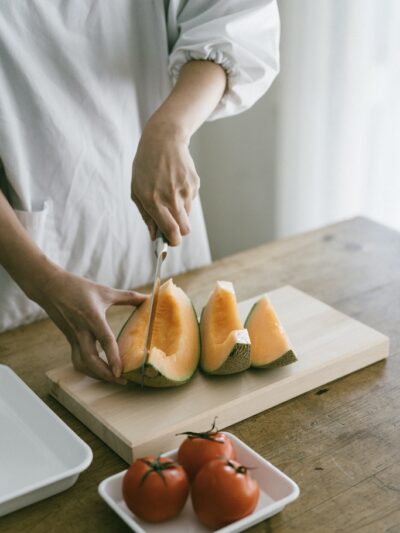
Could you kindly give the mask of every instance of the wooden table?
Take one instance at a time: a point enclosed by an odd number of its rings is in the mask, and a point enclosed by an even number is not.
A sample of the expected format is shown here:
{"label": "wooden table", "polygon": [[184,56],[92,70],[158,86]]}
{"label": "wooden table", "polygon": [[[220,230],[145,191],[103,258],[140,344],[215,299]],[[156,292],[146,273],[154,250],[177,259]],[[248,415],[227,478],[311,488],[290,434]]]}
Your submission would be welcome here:
{"label": "wooden table", "polygon": [[[234,280],[239,301],[285,284],[294,285],[388,335],[391,339],[391,355],[387,361],[376,364],[235,425],[229,429],[294,479],[300,486],[300,497],[280,514],[250,530],[255,533],[296,531],[301,532],[354,531],[361,532],[400,532],[400,234],[364,218],[355,218],[308,233],[271,243],[218,261],[208,267],[179,276],[175,281],[188,292],[196,305],[202,303],[217,279]],[[104,478],[125,468],[126,464],[83,425],[46,393],[45,371],[69,362],[68,345],[53,324],[46,320],[0,335],[0,362],[8,365],[78,434],[90,445],[94,454],[93,463],[72,489],[0,519],[0,531],[13,533],[94,532],[128,531],[127,527],[97,496],[97,486]],[[118,330],[129,310],[115,307],[110,313],[110,322],[114,330]]]}

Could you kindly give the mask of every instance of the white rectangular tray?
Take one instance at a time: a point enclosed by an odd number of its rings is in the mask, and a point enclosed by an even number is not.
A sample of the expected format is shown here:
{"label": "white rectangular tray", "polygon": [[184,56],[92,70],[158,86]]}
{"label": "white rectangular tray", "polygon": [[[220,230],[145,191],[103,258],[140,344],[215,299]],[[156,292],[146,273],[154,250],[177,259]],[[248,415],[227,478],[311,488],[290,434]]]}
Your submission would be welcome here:
{"label": "white rectangular tray", "polygon": [[0,365],[0,516],[4,515],[67,489],[75,483],[80,473],[88,467],[92,460],[92,450],[6,365]]}
{"label": "white rectangular tray", "polygon": [[[227,526],[218,530],[218,533],[235,533],[240,532],[282,511],[285,506],[299,497],[299,488],[296,483],[249,447],[238,438],[230,433],[224,432],[233,442],[237,455],[237,460],[247,466],[256,467],[251,472],[252,477],[258,481],[261,491],[260,498],[256,510],[250,515]],[[122,480],[126,471],[125,470],[102,481],[99,487],[99,493],[105,501],[122,519],[132,530],[138,533],[206,533],[211,531],[201,525],[195,515],[189,498],[182,512],[175,519],[159,524],[146,523],[135,516],[127,507],[122,496]],[[175,460],[177,458],[177,449],[162,454]]]}

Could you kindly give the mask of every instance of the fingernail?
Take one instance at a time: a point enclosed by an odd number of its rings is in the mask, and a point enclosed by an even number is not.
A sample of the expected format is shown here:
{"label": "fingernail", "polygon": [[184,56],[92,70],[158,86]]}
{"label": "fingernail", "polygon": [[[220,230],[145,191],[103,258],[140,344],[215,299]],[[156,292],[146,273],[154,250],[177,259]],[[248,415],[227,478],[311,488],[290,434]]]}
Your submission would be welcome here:
{"label": "fingernail", "polygon": [[112,371],[114,376],[117,378],[119,378],[121,375],[121,370],[119,366],[115,364],[112,367]]}
{"label": "fingernail", "polygon": [[127,385],[128,381],[125,379],[119,379],[118,384],[123,385]]}

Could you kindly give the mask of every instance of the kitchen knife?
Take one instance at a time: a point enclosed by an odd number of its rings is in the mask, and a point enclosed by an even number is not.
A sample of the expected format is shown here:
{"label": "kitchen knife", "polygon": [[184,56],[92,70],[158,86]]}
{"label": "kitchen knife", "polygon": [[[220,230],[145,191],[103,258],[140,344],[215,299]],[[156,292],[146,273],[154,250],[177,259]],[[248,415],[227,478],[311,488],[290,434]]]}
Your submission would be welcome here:
{"label": "kitchen knife", "polygon": [[146,333],[143,354],[143,358],[141,367],[142,381],[142,387],[143,385],[145,367],[149,357],[152,337],[154,321],[156,312],[161,275],[161,266],[167,255],[168,251],[168,243],[162,234],[158,229],[155,244],[155,253],[157,260],[152,292],[150,301],[149,316]]}

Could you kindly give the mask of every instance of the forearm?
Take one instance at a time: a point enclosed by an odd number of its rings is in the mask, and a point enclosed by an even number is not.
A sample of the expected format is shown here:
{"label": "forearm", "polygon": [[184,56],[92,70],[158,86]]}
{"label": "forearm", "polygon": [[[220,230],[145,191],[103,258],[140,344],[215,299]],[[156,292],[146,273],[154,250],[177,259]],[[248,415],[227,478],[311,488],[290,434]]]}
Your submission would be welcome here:
{"label": "forearm", "polygon": [[189,141],[192,135],[205,121],[217,106],[225,91],[227,81],[226,74],[222,67],[210,61],[191,61],[182,67],[179,78],[170,95],[149,120],[149,125],[164,129],[170,130],[172,135],[180,136],[182,140]]}
{"label": "forearm", "polygon": [[51,273],[57,266],[49,261],[37,245],[36,245],[18,219],[2,192],[0,190],[0,263],[15,281],[29,297],[35,299],[37,295],[37,288],[44,284]]}

